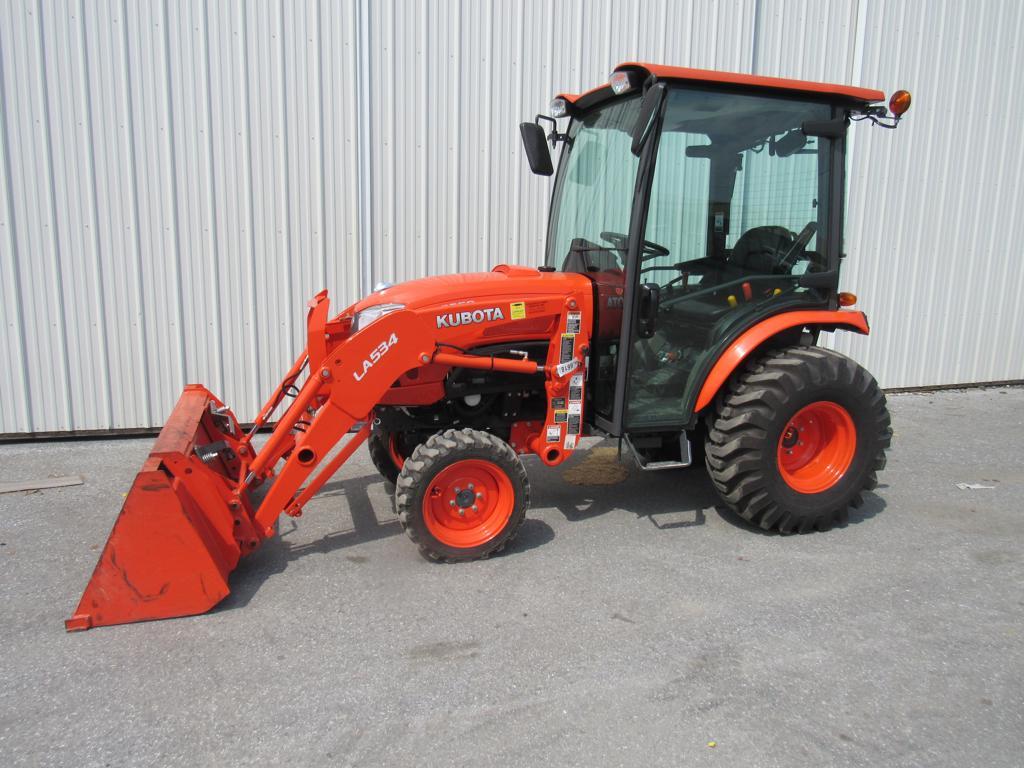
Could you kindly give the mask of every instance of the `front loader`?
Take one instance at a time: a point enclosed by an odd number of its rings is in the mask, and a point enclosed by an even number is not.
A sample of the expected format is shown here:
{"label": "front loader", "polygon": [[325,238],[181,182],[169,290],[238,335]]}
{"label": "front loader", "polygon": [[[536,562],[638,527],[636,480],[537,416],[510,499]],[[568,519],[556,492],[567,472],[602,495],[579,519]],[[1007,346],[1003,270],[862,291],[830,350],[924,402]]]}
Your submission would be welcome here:
{"label": "front loader", "polygon": [[[856,297],[839,292],[846,132],[851,120],[894,127],[909,105],[909,93],[898,91],[885,109],[881,92],[867,89],[632,63],[617,66],[608,83],[582,95],[560,95],[549,116],[521,126],[526,154],[534,173],[554,173],[548,142],[562,148],[551,206],[545,267],[499,266],[489,273],[432,277],[384,287],[333,316],[325,290],[308,303],[307,346],[251,423],[245,425],[202,385],[187,385],[128,496],[67,630],[204,613],[228,595],[230,571],[274,532],[280,514],[296,515],[364,441],[380,473],[394,484],[396,511],[406,532],[429,559],[455,561],[487,557],[512,540],[530,505],[529,482],[520,455],[531,454],[550,467],[565,462],[585,435],[619,437],[645,471],[689,466],[699,452],[724,503],[755,525],[790,534],[841,525],[883,468],[891,431],[884,398],[872,377],[850,359],[816,345],[821,331],[869,332],[865,314],[848,309]],[[270,435],[258,448],[253,436],[269,428]]]}

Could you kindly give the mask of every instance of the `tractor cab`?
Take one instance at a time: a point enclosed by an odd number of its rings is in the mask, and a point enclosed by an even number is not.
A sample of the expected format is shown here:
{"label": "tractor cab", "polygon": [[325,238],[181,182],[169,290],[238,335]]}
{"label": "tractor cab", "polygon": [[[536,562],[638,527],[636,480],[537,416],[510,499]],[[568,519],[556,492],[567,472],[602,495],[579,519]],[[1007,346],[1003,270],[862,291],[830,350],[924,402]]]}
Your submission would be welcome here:
{"label": "tractor cab", "polygon": [[[714,363],[751,326],[774,315],[795,310],[834,310],[852,298],[837,293],[842,244],[845,134],[850,119],[869,119],[885,125],[884,94],[876,90],[630,63],[616,68],[608,84],[581,96],[560,95],[551,103],[551,117],[521,126],[533,170],[544,174],[551,166],[542,137],[562,148],[549,216],[546,268],[589,275],[595,287],[595,335],[591,366],[592,419],[608,434],[676,433],[696,426],[700,391]],[[804,332],[798,325],[779,337],[779,344],[797,343]],[[556,126],[545,137],[539,123],[546,119]],[[554,120],[570,118],[563,134]]]}

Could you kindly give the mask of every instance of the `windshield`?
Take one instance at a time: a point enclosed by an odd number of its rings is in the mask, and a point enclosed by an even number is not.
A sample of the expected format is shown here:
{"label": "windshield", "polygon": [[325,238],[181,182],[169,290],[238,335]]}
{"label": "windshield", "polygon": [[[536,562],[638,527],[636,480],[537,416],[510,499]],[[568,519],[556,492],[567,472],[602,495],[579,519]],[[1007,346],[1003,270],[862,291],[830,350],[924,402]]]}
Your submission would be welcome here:
{"label": "windshield", "polygon": [[605,259],[610,257],[608,245],[622,245],[601,235],[609,233],[625,236],[629,229],[638,159],[632,154],[630,131],[639,112],[640,98],[636,96],[601,107],[571,123],[553,196],[547,247],[546,264],[565,270],[567,258],[573,250],[589,263],[602,251]]}

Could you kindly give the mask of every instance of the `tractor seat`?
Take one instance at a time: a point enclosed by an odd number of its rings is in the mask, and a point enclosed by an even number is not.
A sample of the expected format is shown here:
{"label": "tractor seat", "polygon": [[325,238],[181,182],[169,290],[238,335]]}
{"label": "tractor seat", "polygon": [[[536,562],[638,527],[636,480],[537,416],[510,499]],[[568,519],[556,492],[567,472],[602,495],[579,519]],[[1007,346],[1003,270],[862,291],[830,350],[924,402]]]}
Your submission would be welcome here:
{"label": "tractor seat", "polygon": [[780,259],[792,245],[795,238],[794,234],[784,227],[773,225],[755,227],[743,233],[736,242],[729,257],[729,263],[751,274],[772,274],[777,272]]}

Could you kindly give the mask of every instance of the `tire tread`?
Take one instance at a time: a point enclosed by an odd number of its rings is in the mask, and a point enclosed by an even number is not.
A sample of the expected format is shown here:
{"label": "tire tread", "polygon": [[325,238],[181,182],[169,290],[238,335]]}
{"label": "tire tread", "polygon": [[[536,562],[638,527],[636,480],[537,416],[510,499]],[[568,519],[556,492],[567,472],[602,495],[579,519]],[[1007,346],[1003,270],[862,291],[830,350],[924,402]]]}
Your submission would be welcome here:
{"label": "tire tread", "polygon": [[[486,558],[501,551],[516,537],[530,505],[530,487],[528,477],[521,461],[509,444],[488,432],[465,428],[446,430],[433,435],[415,449],[398,475],[395,491],[396,512],[405,533],[417,546],[424,557],[435,562],[460,562]],[[437,550],[431,540],[421,536],[412,522],[413,516],[419,514],[415,508],[418,489],[428,484],[437,473],[439,466],[455,454],[473,451],[473,458],[485,458],[505,468],[511,467],[523,490],[521,512],[514,511],[510,521],[511,531],[502,536],[494,548],[478,554],[455,555]]]}
{"label": "tire tread", "polygon": [[[877,487],[877,473],[885,467],[887,450],[891,443],[892,429],[884,395],[871,375],[854,361],[834,351],[812,346],[792,346],[768,351],[752,361],[726,385],[711,422],[706,444],[706,465],[714,486],[727,506],[745,520],[766,530],[776,529],[782,533],[807,532],[847,524],[850,507],[857,508],[864,504],[863,491]],[[860,484],[848,503],[813,514],[797,514],[783,506],[769,491],[762,452],[775,449],[765,444],[780,411],[785,408],[792,396],[808,386],[836,385],[869,404],[877,449]]]}

